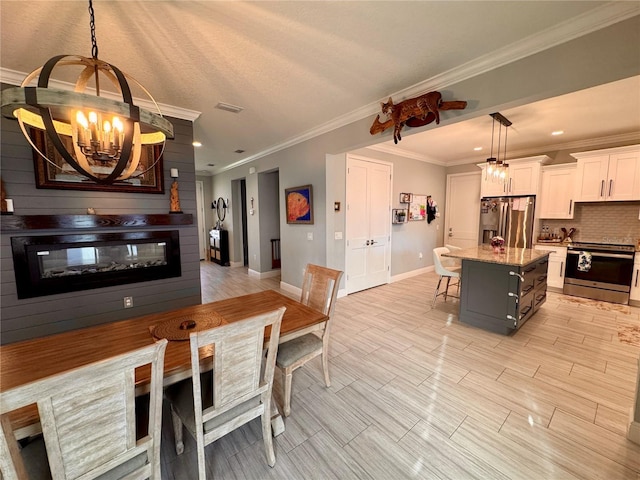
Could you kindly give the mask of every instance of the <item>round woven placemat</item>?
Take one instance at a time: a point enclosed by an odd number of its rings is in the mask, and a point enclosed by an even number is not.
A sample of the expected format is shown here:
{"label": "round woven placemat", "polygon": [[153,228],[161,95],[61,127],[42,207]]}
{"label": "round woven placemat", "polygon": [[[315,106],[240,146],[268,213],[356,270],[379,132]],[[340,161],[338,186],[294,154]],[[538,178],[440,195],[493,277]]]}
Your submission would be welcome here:
{"label": "round woven placemat", "polygon": [[206,330],[217,326],[221,324],[223,317],[213,311],[212,313],[187,315],[165,321],[156,325],[151,332],[153,336],[160,339],[164,338],[168,340],[188,340],[191,333]]}

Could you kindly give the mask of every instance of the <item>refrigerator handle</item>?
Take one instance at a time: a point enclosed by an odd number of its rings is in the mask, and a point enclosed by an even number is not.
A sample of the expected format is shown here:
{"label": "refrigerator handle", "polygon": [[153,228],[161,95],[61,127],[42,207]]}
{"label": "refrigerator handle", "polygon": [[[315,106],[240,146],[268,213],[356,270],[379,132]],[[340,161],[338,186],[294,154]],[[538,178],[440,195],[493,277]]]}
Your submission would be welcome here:
{"label": "refrigerator handle", "polygon": [[507,224],[509,208],[509,204],[508,201],[504,201],[501,206],[501,214],[499,230],[499,234],[506,242]]}

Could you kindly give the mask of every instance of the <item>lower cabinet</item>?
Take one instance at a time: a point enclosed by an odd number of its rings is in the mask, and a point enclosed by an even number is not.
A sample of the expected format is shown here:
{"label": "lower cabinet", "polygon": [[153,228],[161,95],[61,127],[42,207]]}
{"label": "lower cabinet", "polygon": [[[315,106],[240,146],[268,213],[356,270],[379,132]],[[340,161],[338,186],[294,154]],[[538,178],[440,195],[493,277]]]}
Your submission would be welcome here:
{"label": "lower cabinet", "polygon": [[567,248],[563,246],[535,245],[533,249],[540,250],[545,250],[550,252],[549,259],[547,279],[547,285],[549,290],[559,293],[562,293],[564,282],[564,276],[567,253]]}
{"label": "lower cabinet", "polygon": [[488,330],[503,334],[508,334],[520,328],[546,301],[548,257],[546,256],[524,266],[510,265],[468,260],[463,260],[460,312],[460,321]]}

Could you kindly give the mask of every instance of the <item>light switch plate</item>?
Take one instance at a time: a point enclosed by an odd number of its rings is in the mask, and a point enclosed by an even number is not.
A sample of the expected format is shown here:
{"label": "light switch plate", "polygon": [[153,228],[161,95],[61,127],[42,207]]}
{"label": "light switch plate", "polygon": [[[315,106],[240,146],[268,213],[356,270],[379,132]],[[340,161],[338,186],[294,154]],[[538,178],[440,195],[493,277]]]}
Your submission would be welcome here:
{"label": "light switch plate", "polygon": [[334,239],[337,240],[341,240],[343,239],[343,235],[342,232],[334,232]]}
{"label": "light switch plate", "polygon": [[313,232],[308,232],[307,235],[307,240],[309,240],[309,241],[313,240]]}

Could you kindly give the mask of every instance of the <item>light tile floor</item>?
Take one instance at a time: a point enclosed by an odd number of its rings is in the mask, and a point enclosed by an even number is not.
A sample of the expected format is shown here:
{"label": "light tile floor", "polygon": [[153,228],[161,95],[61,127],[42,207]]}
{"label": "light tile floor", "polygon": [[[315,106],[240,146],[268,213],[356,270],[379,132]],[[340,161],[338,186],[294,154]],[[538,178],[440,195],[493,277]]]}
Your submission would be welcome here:
{"label": "light tile floor", "polygon": [[[544,307],[513,336],[502,336],[458,323],[457,300],[439,301],[432,310],[431,301],[437,278],[436,274],[425,274],[338,299],[333,326],[330,359],[332,387],[324,387],[319,358],[294,373],[291,417],[286,418],[286,431],[275,439],[277,462],[273,469],[266,466],[259,422],[254,421],[206,448],[210,478],[227,479],[503,479],[640,479],[640,447],[624,437],[633,400],[640,344],[623,343],[618,333],[629,327],[640,328],[640,309],[572,298],[550,293]],[[222,267],[202,262],[203,302],[269,288],[278,289],[279,277],[260,281],[247,277],[246,269]],[[187,433],[185,454],[175,456],[170,418],[165,413],[163,431],[163,479],[197,479],[195,444]]]}

